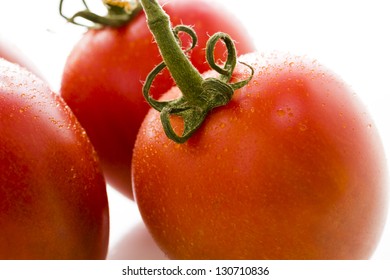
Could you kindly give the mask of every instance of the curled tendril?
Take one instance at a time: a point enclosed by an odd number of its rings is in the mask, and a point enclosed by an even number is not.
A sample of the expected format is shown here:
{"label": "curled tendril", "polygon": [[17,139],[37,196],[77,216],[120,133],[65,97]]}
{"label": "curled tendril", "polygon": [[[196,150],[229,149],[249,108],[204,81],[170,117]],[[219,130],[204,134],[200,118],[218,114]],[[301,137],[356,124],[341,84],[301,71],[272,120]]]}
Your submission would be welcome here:
{"label": "curled tendril", "polygon": [[191,27],[184,25],[178,25],[174,27],[172,31],[173,31],[175,37],[180,46],[182,45],[182,43],[179,37],[179,33],[182,32],[183,32],[190,36],[191,38],[191,46],[187,49],[183,51],[186,52],[186,53],[190,51],[194,48],[196,47],[198,40],[196,33]]}
{"label": "curled tendril", "polygon": [[[217,72],[221,74],[220,79],[226,82],[230,80],[231,76],[236,65],[236,58],[237,60],[236,50],[233,42],[229,36],[224,33],[220,32],[215,34],[208,40],[206,48],[206,59],[210,67]],[[224,42],[227,49],[228,56],[225,63],[224,67],[222,68],[216,64],[214,56],[214,52],[216,45],[219,40],[221,40]],[[214,51],[208,51],[212,49]]]}
{"label": "curled tendril", "polygon": [[[221,75],[217,78],[207,78],[202,81],[202,91],[196,98],[196,100],[187,98],[184,94],[177,99],[169,101],[157,101],[150,96],[149,92],[154,79],[166,66],[163,61],[153,69],[147,78],[143,88],[143,94],[148,103],[155,109],[161,113],[160,116],[165,133],[172,140],[178,143],[183,143],[188,140],[191,136],[200,126],[209,112],[214,108],[225,105],[233,98],[234,91],[248,84],[252,78],[255,70],[249,65],[244,63],[251,71],[250,76],[245,80],[234,83],[229,83],[233,74],[237,61],[236,51],[233,40],[225,33],[220,32],[215,34],[208,40],[206,48],[206,59],[211,68]],[[222,68],[215,62],[214,53],[216,45],[219,40],[223,40],[228,52],[228,56]],[[175,37],[179,42],[178,32],[186,32],[193,39],[192,47],[185,51],[187,52],[196,46],[196,35],[192,28],[180,26],[173,29]],[[174,115],[181,117],[184,122],[184,129],[181,136],[176,133],[171,124],[171,116]]]}

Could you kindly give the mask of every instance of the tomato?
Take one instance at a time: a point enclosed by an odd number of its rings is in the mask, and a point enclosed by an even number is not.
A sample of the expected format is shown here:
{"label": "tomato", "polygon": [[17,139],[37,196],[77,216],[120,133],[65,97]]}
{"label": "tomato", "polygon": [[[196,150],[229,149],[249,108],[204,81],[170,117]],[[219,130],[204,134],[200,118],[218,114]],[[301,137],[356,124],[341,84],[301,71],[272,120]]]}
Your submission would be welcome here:
{"label": "tomato", "polygon": [[[106,27],[101,29],[92,29],[87,32],[73,49],[67,60],[62,77],[61,94],[85,129],[97,152],[108,183],[128,197],[132,198],[131,175],[130,169],[133,147],[139,127],[149,108],[142,95],[142,83],[154,66],[162,61],[157,47],[153,42],[153,38],[146,24],[144,13],[142,11],[137,17],[123,27],[117,28]],[[169,15],[174,26],[178,24],[185,24],[193,26],[198,36],[198,46],[190,52],[192,62],[199,71],[203,72],[209,69],[205,61],[205,54],[204,49],[209,35],[221,30],[230,34],[237,43],[238,53],[244,53],[255,50],[252,42],[243,27],[230,15],[222,8],[210,1],[195,1],[173,0],[165,2],[164,8]],[[159,86],[153,90],[153,96],[157,97],[172,87],[173,82],[167,71],[157,78]],[[217,59],[225,56],[225,48],[219,46],[215,54]],[[188,46],[190,39],[187,35],[182,35],[183,48]]]}
{"label": "tomato", "polygon": [[19,48],[0,34],[0,58],[2,58],[14,63],[18,64],[23,67],[24,67],[38,76],[42,79],[44,79],[42,75],[36,67],[22,52]]}
{"label": "tomato", "polygon": [[108,205],[105,182],[94,150],[83,129],[59,95],[52,93],[46,83],[24,69],[0,58],[0,235],[0,259],[104,259],[107,253],[109,229]]}
{"label": "tomato", "polygon": [[[134,194],[144,222],[159,246],[171,259],[365,259],[371,256],[379,240],[384,224],[387,205],[386,165],[383,147],[373,122],[357,95],[332,72],[317,62],[305,57],[298,57],[287,54],[249,54],[238,58],[255,68],[254,76],[248,85],[235,91],[232,100],[225,106],[214,109],[199,129],[183,144],[178,144],[167,138],[162,127],[159,114],[155,109],[150,110],[142,124],[134,147],[132,167]],[[238,65],[233,78],[239,80],[245,79],[250,74],[246,66]],[[178,88],[173,88],[161,98],[168,101],[181,95]],[[179,130],[182,125],[180,117],[171,116],[171,125]]]}

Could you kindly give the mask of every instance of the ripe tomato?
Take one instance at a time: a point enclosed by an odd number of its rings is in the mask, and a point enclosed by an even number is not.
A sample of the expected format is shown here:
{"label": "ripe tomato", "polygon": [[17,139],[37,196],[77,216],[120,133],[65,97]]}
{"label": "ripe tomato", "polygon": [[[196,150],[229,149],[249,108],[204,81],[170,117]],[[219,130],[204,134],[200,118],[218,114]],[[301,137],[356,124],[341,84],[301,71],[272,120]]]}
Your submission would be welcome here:
{"label": "ripe tomato", "polygon": [[[249,54],[238,59],[255,67],[254,77],[248,85],[236,91],[228,105],[214,109],[200,128],[185,144],[178,144],[168,139],[164,133],[158,111],[150,110],[141,126],[134,149],[132,169],[135,198],[144,221],[157,243],[168,257],[175,259],[360,259],[369,258],[379,240],[384,223],[387,201],[385,179],[387,175],[384,152],[379,136],[366,110],[352,91],[336,76],[315,61],[304,58],[277,54],[263,55]],[[233,76],[243,81],[248,75],[247,66],[238,66]],[[168,100],[181,94],[176,87],[162,97]],[[172,126],[181,127],[180,119],[171,117]]]}
{"label": "ripe tomato", "polygon": [[51,92],[44,82],[26,70],[0,58],[0,235],[0,259],[104,259],[107,252],[109,229],[108,204],[104,179],[98,163],[96,154],[84,131],[69,108],[59,96]]}
{"label": "ripe tomato", "polygon": [[[120,28],[106,28],[89,30],[78,43],[70,54],[64,69],[60,93],[86,130],[88,135],[97,151],[108,183],[127,196],[132,198],[131,175],[130,169],[133,145],[140,125],[149,108],[142,94],[142,83],[154,66],[162,61],[157,47],[153,42],[153,38],[147,26],[145,16],[142,12],[128,24]],[[222,9],[210,1],[195,1],[171,0],[166,2],[164,8],[169,15],[174,26],[178,24],[185,24],[193,26],[198,36],[198,46],[190,52],[191,59],[196,68],[201,72],[208,70],[204,51],[209,35],[221,30],[230,34],[237,43],[238,53],[245,53],[254,50],[254,46],[242,26]],[[152,92],[155,97],[160,95],[172,87],[173,83],[168,72],[159,76],[156,82],[160,85]],[[225,48],[220,45],[215,54],[218,59],[225,55]],[[186,35],[182,35],[183,47],[187,46],[190,40]]]}

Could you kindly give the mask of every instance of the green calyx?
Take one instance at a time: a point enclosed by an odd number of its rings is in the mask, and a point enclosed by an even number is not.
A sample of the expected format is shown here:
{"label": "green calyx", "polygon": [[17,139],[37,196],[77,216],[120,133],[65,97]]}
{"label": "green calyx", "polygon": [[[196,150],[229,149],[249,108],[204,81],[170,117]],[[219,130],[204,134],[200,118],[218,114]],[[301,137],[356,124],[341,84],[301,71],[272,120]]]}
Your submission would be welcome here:
{"label": "green calyx", "polygon": [[[228,34],[220,32],[215,34],[208,40],[206,48],[206,59],[211,69],[220,74],[218,78],[203,78],[190,62],[186,54],[190,50],[196,46],[197,38],[194,30],[187,26],[180,25],[171,29],[169,18],[155,0],[141,0],[145,12],[147,17],[149,27],[154,36],[159,48],[164,61],[154,68],[147,78],[143,88],[143,94],[148,103],[155,109],[160,112],[160,116],[164,130],[168,138],[178,143],[185,143],[201,125],[206,117],[212,109],[226,105],[233,97],[234,91],[248,84],[252,78],[254,71],[252,67],[244,63],[251,70],[251,74],[248,79],[235,83],[229,83],[232,77],[237,61],[236,49],[233,41]],[[157,101],[150,96],[149,92],[154,79],[166,66],[182,93],[181,97],[175,100],[167,101]],[[221,39],[227,48],[228,56],[222,68],[216,64],[214,57],[214,52],[216,44]],[[184,121],[184,130],[180,136],[175,132],[171,124],[171,116],[177,115]],[[183,51],[181,48],[178,32],[186,32],[192,39],[192,47]]]}
{"label": "green calyx", "polygon": [[[85,0],[81,0],[83,5],[85,9],[76,13],[70,17],[65,16],[63,12],[63,4],[64,0],[60,0],[59,11],[60,15],[64,18],[71,23],[89,28],[115,27],[119,27],[125,25],[135,17],[142,8],[138,0],[101,0],[107,9],[107,14],[103,16],[97,14],[92,12],[89,8]],[[88,25],[82,22],[88,22]]]}

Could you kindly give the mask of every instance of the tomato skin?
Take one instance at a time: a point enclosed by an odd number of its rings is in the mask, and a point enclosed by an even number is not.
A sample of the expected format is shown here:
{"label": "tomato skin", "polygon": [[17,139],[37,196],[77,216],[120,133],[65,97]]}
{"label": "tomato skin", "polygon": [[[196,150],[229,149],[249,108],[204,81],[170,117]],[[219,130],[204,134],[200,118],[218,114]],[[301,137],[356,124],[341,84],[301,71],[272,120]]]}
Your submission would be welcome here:
{"label": "tomato skin", "polygon": [[[142,83],[153,68],[162,61],[158,49],[146,24],[145,16],[142,12],[129,24],[120,28],[105,28],[97,30],[89,30],[78,43],[70,54],[64,69],[61,87],[61,94],[86,130],[88,135],[97,151],[108,183],[127,196],[132,198],[131,175],[130,170],[132,150],[139,127],[149,108],[142,94]],[[166,12],[170,15],[173,25],[186,24],[193,26],[198,36],[198,45],[191,53],[191,60],[199,71],[203,72],[209,69],[205,61],[205,54],[204,49],[210,34],[222,30],[228,33],[236,40],[239,53],[245,53],[254,50],[254,46],[243,28],[228,16],[224,10],[208,1],[196,1],[175,0],[171,1],[163,1]],[[172,87],[173,83],[167,71],[156,79],[156,86],[152,92],[153,96],[157,97]],[[215,57],[222,57],[226,51],[223,47],[219,46]],[[183,35],[183,46],[187,46],[188,38]]]}
{"label": "tomato skin", "polygon": [[59,95],[52,93],[47,85],[33,74],[13,64],[0,59],[0,220],[0,259],[104,259],[107,253],[109,230],[108,204],[105,181],[98,163],[96,154],[84,131],[71,111]]}
{"label": "tomato skin", "polygon": [[[157,110],[150,110],[141,126],[134,149],[132,169],[135,198],[144,221],[158,245],[171,259],[365,259],[370,257],[378,242],[384,225],[387,206],[387,173],[383,147],[376,130],[364,107],[352,91],[327,69],[305,58],[279,54],[260,55],[252,54],[238,58],[256,68],[255,76],[248,85],[236,91],[231,102],[227,106],[215,109],[208,117],[200,129],[184,144],[176,144],[165,136]],[[239,66],[235,74],[239,80],[247,77],[248,72],[244,66]],[[167,100],[180,95],[178,88],[174,88],[162,97]],[[174,126],[180,126],[180,121],[175,118],[171,120]]]}

